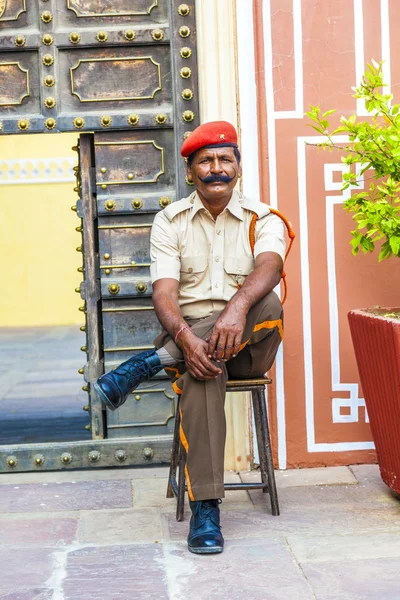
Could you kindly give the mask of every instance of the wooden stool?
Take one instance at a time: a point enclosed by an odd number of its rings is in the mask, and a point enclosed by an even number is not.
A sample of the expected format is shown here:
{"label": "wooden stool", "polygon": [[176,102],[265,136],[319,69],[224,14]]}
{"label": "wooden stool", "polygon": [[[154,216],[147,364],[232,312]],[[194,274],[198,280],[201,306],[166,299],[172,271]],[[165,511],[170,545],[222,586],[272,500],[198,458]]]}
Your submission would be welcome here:
{"label": "wooden stool", "polygon": [[[264,493],[269,493],[270,497],[272,515],[276,516],[280,515],[273,463],[269,428],[266,408],[265,385],[271,383],[272,379],[259,378],[244,380],[228,380],[226,386],[227,391],[244,392],[251,392],[252,402],[260,464],[261,483],[228,483],[224,485],[224,490],[245,490],[262,489]],[[186,488],[184,472],[185,462],[185,454],[181,445],[179,433],[180,423],[179,398],[176,411],[175,424],[167,494],[167,498],[177,497],[176,521],[182,521],[184,517],[184,497]],[[178,482],[176,475],[179,466]]]}

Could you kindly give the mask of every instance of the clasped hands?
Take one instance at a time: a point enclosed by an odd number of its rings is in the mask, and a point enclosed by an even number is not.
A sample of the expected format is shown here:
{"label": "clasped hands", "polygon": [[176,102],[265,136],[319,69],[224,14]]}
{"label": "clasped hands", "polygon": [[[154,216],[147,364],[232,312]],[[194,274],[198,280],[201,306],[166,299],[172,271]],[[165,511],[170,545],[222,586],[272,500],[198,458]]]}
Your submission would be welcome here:
{"label": "clasped hands", "polygon": [[185,330],[184,335],[181,336],[181,343],[185,358],[185,363],[190,374],[195,378],[202,381],[215,378],[222,372],[218,365],[218,362],[225,362],[234,357],[239,353],[245,327],[246,323],[246,311],[236,306],[232,306],[228,305],[221,314],[214,325],[211,335],[207,340],[203,340],[197,336],[190,330]]}

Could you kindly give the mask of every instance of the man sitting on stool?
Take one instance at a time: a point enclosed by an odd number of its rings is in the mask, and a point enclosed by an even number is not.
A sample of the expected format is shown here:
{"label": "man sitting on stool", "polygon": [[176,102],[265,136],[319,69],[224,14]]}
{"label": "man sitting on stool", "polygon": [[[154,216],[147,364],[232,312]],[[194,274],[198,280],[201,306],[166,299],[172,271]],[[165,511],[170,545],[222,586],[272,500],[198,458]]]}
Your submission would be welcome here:
{"label": "man sitting on stool", "polygon": [[[236,130],[231,124],[222,121],[203,124],[193,131],[183,144],[180,154],[187,159],[187,173],[196,190],[190,196],[170,205],[156,215],[151,232],[151,269],[154,308],[164,331],[154,340],[155,349],[137,354],[113,371],[102,376],[95,384],[96,391],[111,410],[118,409],[138,385],[164,368],[172,376],[174,390],[180,395],[181,419],[181,443],[187,455],[185,473],[192,514],[188,539],[189,551],[196,553],[222,552],[224,543],[220,526],[219,504],[224,495],[224,453],[226,430],[224,407],[226,381],[229,377],[242,379],[262,376],[271,368],[283,335],[282,310],[281,302],[273,290],[281,278],[285,250],[284,225],[279,217],[271,213],[267,205],[259,202],[251,202],[234,189],[241,172]],[[253,253],[249,235],[254,214],[256,218]]]}

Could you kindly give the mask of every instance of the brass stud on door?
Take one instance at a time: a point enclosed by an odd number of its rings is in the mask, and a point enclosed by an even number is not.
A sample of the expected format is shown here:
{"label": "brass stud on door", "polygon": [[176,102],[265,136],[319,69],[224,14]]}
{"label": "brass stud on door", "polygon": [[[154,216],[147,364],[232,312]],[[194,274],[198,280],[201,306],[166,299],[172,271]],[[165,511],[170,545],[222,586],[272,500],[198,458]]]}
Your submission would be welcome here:
{"label": "brass stud on door", "polygon": [[100,170],[101,173],[104,174],[108,171],[107,170],[105,167],[102,167]]}
{"label": "brass stud on door", "polygon": [[133,180],[134,178],[134,174],[132,173],[128,173],[127,177],[129,181],[130,180]]}
{"label": "brass stud on door", "polygon": [[143,201],[139,198],[134,198],[131,203],[133,208],[135,209],[139,209],[142,208],[143,204]]}
{"label": "brass stud on door", "polygon": [[86,330],[86,326],[84,325],[82,326],[80,326],[80,331],[85,332]]}
{"label": "brass stud on door", "polygon": [[178,11],[179,15],[184,16],[185,16],[189,15],[190,11],[190,7],[186,4],[181,4],[180,6],[179,4]]}
{"label": "brass stud on door", "polygon": [[88,457],[89,461],[93,462],[97,462],[100,458],[100,452],[96,450],[94,450],[89,452]]}
{"label": "brass stud on door", "polygon": [[74,205],[72,207],[71,205],[71,210],[75,212],[77,211],[77,207],[78,206]]}
{"label": "brass stud on door", "polygon": [[104,259],[106,259],[106,260],[110,259],[110,255],[109,253],[105,253],[104,255]]}
{"label": "brass stud on door", "polygon": [[82,386],[82,390],[85,392],[89,392],[89,387],[87,385],[83,385],[85,386]]}
{"label": "brass stud on door", "polygon": [[160,198],[159,203],[162,208],[165,208],[167,206],[171,203],[171,199],[168,197],[167,197],[164,196]]}
{"label": "brass stud on door", "polygon": [[187,26],[183,26],[179,28],[179,34],[182,38],[186,38],[190,36],[191,31],[189,27]]}
{"label": "brass stud on door", "polygon": [[109,269],[105,269],[105,273],[106,275],[110,275],[111,274],[111,270]]}
{"label": "brass stud on door", "polygon": [[86,352],[87,350],[86,346],[83,346],[79,349],[83,352]]}
{"label": "brass stud on door", "polygon": [[45,34],[44,36],[43,34],[42,40],[43,44],[49,46],[53,44],[53,36],[49,34]]}
{"label": "brass stud on door", "polygon": [[195,116],[193,112],[189,110],[185,110],[183,114],[183,120],[186,122],[190,122],[194,120]]}
{"label": "brass stud on door", "polygon": [[75,128],[80,129],[85,125],[85,121],[83,117],[78,117],[74,119],[73,123]]}
{"label": "brass stud on door", "polygon": [[83,408],[84,411],[88,412],[90,409],[89,405],[84,405]]}
{"label": "brass stud on door", "polygon": [[99,42],[103,42],[107,41],[108,37],[108,36],[107,32],[101,31],[97,33],[96,38]]}
{"label": "brass stud on door", "polygon": [[81,291],[80,287],[76,287],[75,290],[76,293],[80,293]]}
{"label": "brass stud on door", "polygon": [[40,466],[44,464],[45,460],[44,456],[42,454],[38,454],[34,456],[33,459],[34,464],[39,467]]}
{"label": "brass stud on door", "polygon": [[42,61],[44,65],[48,67],[52,65],[54,63],[54,59],[52,55],[48,54],[47,54],[43,56]]}
{"label": "brass stud on door", "polygon": [[49,11],[44,11],[41,15],[41,20],[46,24],[51,22],[53,18],[52,15],[53,14]]}
{"label": "brass stud on door", "polygon": [[106,115],[104,116],[102,116],[100,121],[102,126],[104,127],[108,127],[110,126],[112,122],[112,118],[110,116]]}
{"label": "brass stud on door", "polygon": [[9,467],[13,467],[12,468],[16,466],[18,462],[17,458],[14,456],[8,456],[6,460]]}
{"label": "brass stud on door", "polygon": [[108,289],[111,294],[115,295],[119,293],[120,291],[120,287],[118,284],[114,283],[108,285]]}
{"label": "brass stud on door", "polygon": [[129,30],[125,32],[125,39],[128,41],[133,41],[136,37],[136,32],[132,30]]}
{"label": "brass stud on door", "polygon": [[25,46],[26,42],[25,36],[20,35],[16,36],[16,37],[14,41],[17,47],[21,47]]}
{"label": "brass stud on door", "polygon": [[142,282],[140,282],[136,285],[136,289],[138,293],[145,293],[147,291],[147,287],[146,283]]}
{"label": "brass stud on door", "polygon": [[86,424],[88,425],[85,425],[84,429],[88,431],[90,431],[91,427],[90,424]]}
{"label": "brass stud on door", "polygon": [[188,47],[184,47],[180,50],[180,54],[182,58],[186,59],[190,58],[192,54],[192,50]]}
{"label": "brass stud on door", "polygon": [[193,92],[191,89],[187,88],[182,91],[182,98],[185,100],[191,100],[193,97]]}
{"label": "brass stud on door", "polygon": [[83,250],[82,246],[78,246],[76,249],[77,252],[83,252]]}
{"label": "brass stud on door", "polygon": [[56,120],[53,118],[48,118],[45,122],[45,127],[49,130],[53,130],[56,126]]}
{"label": "brass stud on door", "polygon": [[112,200],[109,200],[104,203],[104,205],[105,209],[109,211],[114,211],[116,207],[116,202]]}
{"label": "brass stud on door", "polygon": [[76,32],[72,32],[69,36],[69,41],[74,44],[76,44],[80,42],[81,38],[80,34]]}
{"label": "brass stud on door", "polygon": [[160,41],[164,38],[164,34],[163,30],[159,29],[154,29],[151,34],[154,41]]}
{"label": "brass stud on door", "polygon": [[190,78],[191,74],[191,69],[188,67],[182,67],[180,71],[180,76],[185,79]]}
{"label": "brass stud on door", "polygon": [[79,374],[83,375],[84,373],[84,368],[82,368],[78,370],[78,374]]}
{"label": "brass stud on door", "polygon": [[30,125],[28,120],[24,119],[23,119],[18,122],[18,129],[22,131],[25,131],[29,129],[29,125]]}
{"label": "brass stud on door", "polygon": [[44,102],[46,108],[51,109],[55,107],[56,105],[56,100],[52,97],[47,97]]}
{"label": "brass stud on door", "polygon": [[160,113],[156,115],[155,119],[158,124],[164,124],[166,122],[167,118],[167,117],[164,113]]}
{"label": "brass stud on door", "polygon": [[72,456],[71,454],[66,452],[67,453],[63,453],[60,458],[61,460],[64,464],[68,464],[72,462]]}
{"label": "brass stud on door", "polygon": [[47,75],[44,80],[44,83],[46,87],[50,87],[54,86],[55,82],[55,80],[53,76],[51,75]]}
{"label": "brass stud on door", "polygon": [[142,453],[143,457],[147,460],[151,460],[153,458],[154,454],[154,452],[152,448],[148,447],[146,448],[144,448]]}
{"label": "brass stud on door", "polygon": [[134,114],[129,115],[128,118],[128,123],[131,125],[137,125],[139,121],[139,117],[138,115],[133,113]]}
{"label": "brass stud on door", "polygon": [[115,453],[115,458],[120,462],[126,461],[127,455],[126,451],[122,449],[118,449]]}

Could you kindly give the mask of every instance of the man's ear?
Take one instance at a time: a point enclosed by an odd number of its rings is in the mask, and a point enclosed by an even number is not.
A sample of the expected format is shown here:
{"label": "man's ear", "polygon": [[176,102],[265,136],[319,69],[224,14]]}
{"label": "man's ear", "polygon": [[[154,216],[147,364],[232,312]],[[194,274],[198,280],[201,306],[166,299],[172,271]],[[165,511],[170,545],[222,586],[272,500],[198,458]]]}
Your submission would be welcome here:
{"label": "man's ear", "polygon": [[192,172],[191,168],[189,164],[188,163],[186,167],[187,177],[187,181],[191,183],[193,183]]}

